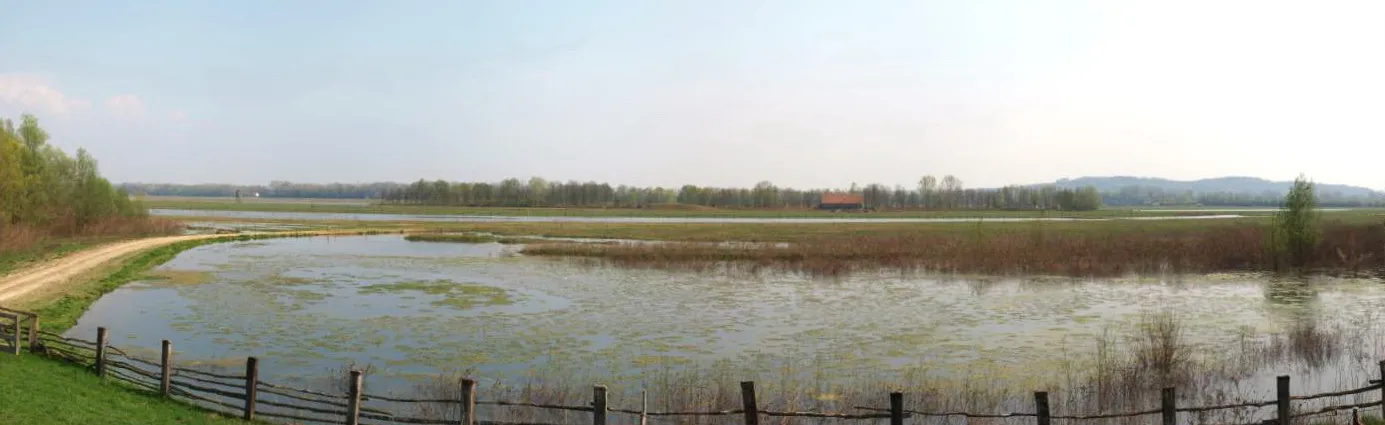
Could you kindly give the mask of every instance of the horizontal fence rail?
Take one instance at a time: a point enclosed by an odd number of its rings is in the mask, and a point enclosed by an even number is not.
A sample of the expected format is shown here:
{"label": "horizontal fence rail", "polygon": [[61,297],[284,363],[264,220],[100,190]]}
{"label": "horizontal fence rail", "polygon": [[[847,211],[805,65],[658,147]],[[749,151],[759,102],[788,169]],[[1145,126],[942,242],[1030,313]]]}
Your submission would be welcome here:
{"label": "horizontal fence rail", "polygon": [[[492,406],[576,414],[595,425],[606,425],[611,414],[638,416],[640,425],[646,425],[649,418],[686,418],[743,416],[745,425],[759,425],[761,418],[811,418],[835,420],[889,420],[891,425],[901,425],[905,419],[917,417],[984,419],[1033,418],[1038,425],[1051,425],[1053,420],[1084,421],[1161,415],[1163,425],[1177,425],[1178,413],[1191,414],[1237,409],[1277,407],[1273,419],[1243,425],[1288,424],[1294,419],[1352,410],[1354,418],[1357,410],[1385,406],[1385,388],[1378,379],[1366,386],[1338,391],[1296,396],[1289,393],[1289,376],[1281,376],[1276,379],[1277,398],[1269,400],[1200,406],[1177,406],[1175,388],[1164,388],[1158,408],[1125,412],[1086,414],[1051,414],[1047,392],[1035,392],[1033,411],[1007,412],[928,411],[906,408],[901,391],[888,393],[889,407],[852,406],[858,413],[761,410],[753,382],[741,382],[741,407],[728,409],[695,411],[649,411],[646,400],[640,409],[616,408],[608,405],[606,386],[595,386],[591,404],[572,405],[500,400],[477,400],[477,381],[461,379],[459,398],[412,399],[363,392],[363,372],[351,370],[342,393],[297,388],[259,380],[258,359],[249,357],[241,374],[176,367],[172,343],[164,340],[159,361],[137,357],[107,344],[107,328],[98,328],[95,343],[38,330],[38,319],[0,308],[0,318],[13,318],[6,335],[21,335],[23,318],[31,319],[30,351],[86,367],[100,376],[134,388],[192,404],[216,412],[247,419],[263,418],[317,424],[555,425],[550,423],[485,421],[477,418],[477,406]],[[1378,399],[1366,402],[1330,405],[1307,411],[1293,412],[1292,402],[1359,395],[1378,390]],[[435,407],[430,416],[444,416],[448,418],[407,416],[394,413],[391,409],[420,405]],[[1380,374],[1385,377],[1385,361],[1380,361]]]}

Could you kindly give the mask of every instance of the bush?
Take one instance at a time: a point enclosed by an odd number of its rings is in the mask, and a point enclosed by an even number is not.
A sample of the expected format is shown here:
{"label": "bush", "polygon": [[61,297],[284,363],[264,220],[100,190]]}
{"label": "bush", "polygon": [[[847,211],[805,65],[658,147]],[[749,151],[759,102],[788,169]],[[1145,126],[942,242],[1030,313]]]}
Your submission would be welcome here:
{"label": "bush", "polygon": [[1313,183],[1300,175],[1294,182],[1280,210],[1274,217],[1269,246],[1274,252],[1275,264],[1276,268],[1286,265],[1297,268],[1307,264],[1321,241],[1321,226],[1320,219],[1316,210],[1317,202]]}

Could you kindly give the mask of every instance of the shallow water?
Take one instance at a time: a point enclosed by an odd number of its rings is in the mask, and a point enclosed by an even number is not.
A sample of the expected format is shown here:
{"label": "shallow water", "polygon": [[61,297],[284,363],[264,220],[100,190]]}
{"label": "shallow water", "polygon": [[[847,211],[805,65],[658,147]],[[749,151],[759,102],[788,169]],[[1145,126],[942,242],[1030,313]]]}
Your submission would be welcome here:
{"label": "shallow water", "polygon": [[[179,362],[240,367],[247,355],[260,357],[262,380],[310,384],[346,364],[371,365],[373,388],[405,389],[422,376],[473,369],[484,379],[510,380],[552,372],[616,385],[641,383],[659,371],[728,361],[747,373],[774,374],[792,365],[830,379],[920,372],[942,380],[980,373],[1026,385],[1052,381],[1076,360],[1091,353],[1102,333],[1125,334],[1145,313],[1171,311],[1191,325],[1189,336],[1204,352],[1215,352],[1303,321],[1365,329],[1376,325],[1385,287],[1367,280],[1274,281],[1244,276],[1087,280],[935,277],[882,272],[829,280],[779,273],[698,273],[619,269],[586,265],[580,261],[531,258],[515,255],[516,245],[407,242],[397,235],[281,239],[213,244],[186,251],[159,269],[206,272],[202,281],[139,281],[98,299],[68,335],[93,340],[96,326],[110,327],[113,345],[156,359],[161,338],[173,341]],[[1337,382],[1359,365],[1352,363],[1296,385],[1295,391],[1357,385]],[[1381,353],[1377,345],[1357,348],[1370,357]],[[1264,376],[1302,371],[1265,369]]]}
{"label": "shallow water", "polygon": [[1243,217],[1235,214],[1214,214],[1190,216],[1156,216],[1082,219],[1070,218],[1040,217],[907,218],[813,218],[807,217],[791,218],[707,217],[601,217],[579,216],[496,216],[405,214],[247,211],[165,209],[151,209],[150,214],[160,216],[255,219],[378,221],[486,222],[563,222],[586,223],[794,223],[815,224],[838,223],[957,223],[990,222],[1073,221],[1146,220],[1228,219]]}

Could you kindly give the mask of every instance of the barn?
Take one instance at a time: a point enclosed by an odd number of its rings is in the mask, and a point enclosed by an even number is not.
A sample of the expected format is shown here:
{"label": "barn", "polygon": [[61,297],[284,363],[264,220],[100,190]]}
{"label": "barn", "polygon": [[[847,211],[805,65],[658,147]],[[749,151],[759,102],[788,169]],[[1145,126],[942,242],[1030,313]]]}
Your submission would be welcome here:
{"label": "barn", "polygon": [[864,208],[864,196],[860,194],[840,193],[823,193],[819,205],[819,209],[830,210],[859,210]]}

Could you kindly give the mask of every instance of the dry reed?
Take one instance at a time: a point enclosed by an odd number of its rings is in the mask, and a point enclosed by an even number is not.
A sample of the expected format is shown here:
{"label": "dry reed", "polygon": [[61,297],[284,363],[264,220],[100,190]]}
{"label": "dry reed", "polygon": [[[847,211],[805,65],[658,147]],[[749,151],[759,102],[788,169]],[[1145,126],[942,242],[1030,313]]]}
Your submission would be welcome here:
{"label": "dry reed", "polygon": [[[550,243],[527,246],[522,252],[529,255],[591,257],[604,259],[618,266],[675,269],[708,269],[728,264],[828,275],[880,268],[968,273],[1085,276],[1116,276],[1137,273],[1194,273],[1269,270],[1273,260],[1264,245],[1266,228],[1253,225],[1215,226],[1186,232],[1053,233],[1039,229],[1026,232],[985,233],[978,230],[974,235],[916,233],[918,234],[822,237],[809,239],[787,245],[747,244],[733,246],[692,243],[594,245],[577,243]],[[1325,227],[1322,240],[1307,266],[1328,272],[1357,273],[1385,265],[1385,229],[1378,225],[1354,224],[1332,224]]]}
{"label": "dry reed", "polygon": [[177,221],[154,217],[108,217],[88,223],[80,227],[70,222],[61,222],[50,227],[42,228],[20,225],[8,225],[0,226],[0,254],[40,249],[52,242],[94,240],[125,237],[136,237],[175,234],[183,230],[183,225]]}

